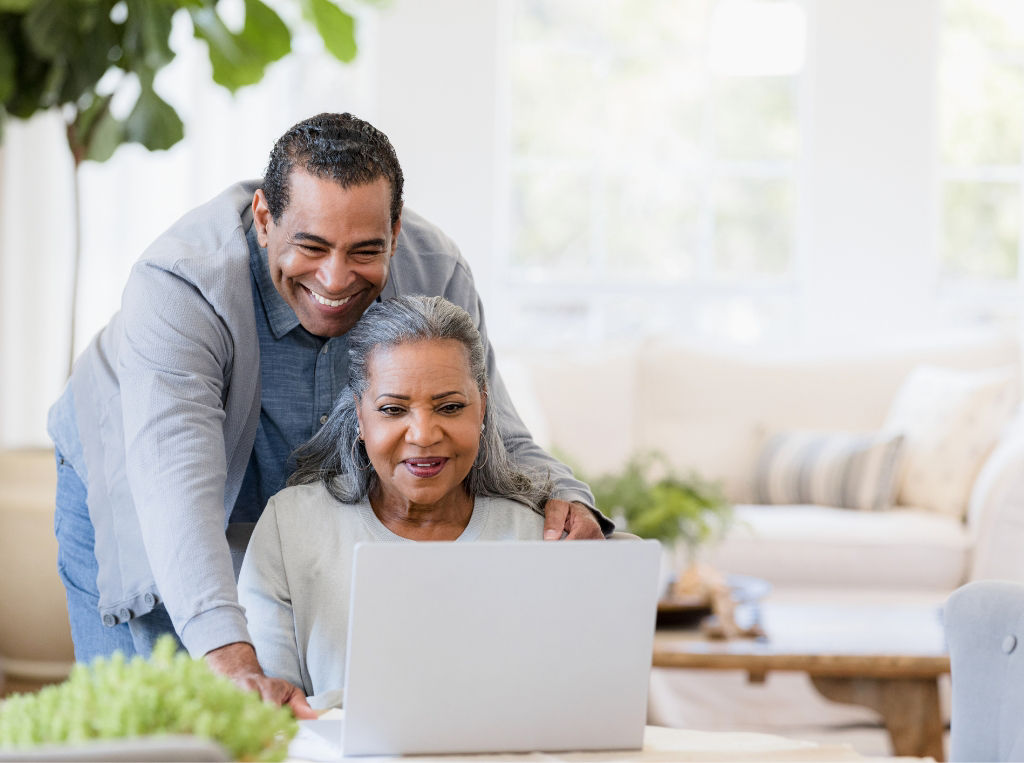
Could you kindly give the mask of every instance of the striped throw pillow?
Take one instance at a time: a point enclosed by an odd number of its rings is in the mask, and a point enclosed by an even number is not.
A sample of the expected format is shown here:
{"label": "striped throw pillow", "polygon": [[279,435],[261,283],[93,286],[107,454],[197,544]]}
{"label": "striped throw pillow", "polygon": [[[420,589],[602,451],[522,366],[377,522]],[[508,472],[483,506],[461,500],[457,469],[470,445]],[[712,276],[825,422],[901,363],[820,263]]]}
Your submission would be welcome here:
{"label": "striped throw pillow", "polygon": [[894,502],[898,485],[904,440],[903,435],[890,433],[866,434],[802,431],[780,433],[770,438],[760,454],[756,474],[755,492],[758,502],[765,504],[810,504],[876,511],[889,508]]}

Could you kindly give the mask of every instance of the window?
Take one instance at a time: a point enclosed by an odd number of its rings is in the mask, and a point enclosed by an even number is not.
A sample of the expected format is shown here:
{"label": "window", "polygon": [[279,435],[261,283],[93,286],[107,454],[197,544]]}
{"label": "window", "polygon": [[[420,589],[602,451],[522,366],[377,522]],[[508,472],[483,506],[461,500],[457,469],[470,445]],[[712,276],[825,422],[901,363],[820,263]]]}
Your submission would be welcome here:
{"label": "window", "polygon": [[[973,295],[978,304],[1002,296],[1006,306],[1018,299],[1016,281],[1020,278],[1022,187],[1024,161],[1024,4],[1010,0],[943,0],[939,71],[940,228],[939,233],[941,268],[945,283],[961,294]],[[998,301],[984,309],[998,309]]]}
{"label": "window", "polygon": [[805,22],[800,4],[776,0],[509,0],[511,16],[508,67],[508,184],[505,198],[507,233],[499,271],[505,314],[520,316],[506,340],[535,340],[557,322],[561,333],[551,341],[612,339],[680,329],[736,340],[757,340],[791,322],[797,253],[799,122],[799,74],[803,61]]}

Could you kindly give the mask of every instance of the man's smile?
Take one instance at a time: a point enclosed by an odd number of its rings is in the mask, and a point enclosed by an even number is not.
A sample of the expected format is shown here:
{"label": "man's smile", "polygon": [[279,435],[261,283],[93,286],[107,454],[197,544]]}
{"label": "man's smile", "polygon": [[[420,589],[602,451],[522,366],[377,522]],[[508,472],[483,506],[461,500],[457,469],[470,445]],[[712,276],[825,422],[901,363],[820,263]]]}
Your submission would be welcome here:
{"label": "man's smile", "polygon": [[325,306],[334,308],[341,307],[351,300],[354,295],[338,299],[330,299],[312,290],[305,286],[302,286],[313,298],[318,303]]}

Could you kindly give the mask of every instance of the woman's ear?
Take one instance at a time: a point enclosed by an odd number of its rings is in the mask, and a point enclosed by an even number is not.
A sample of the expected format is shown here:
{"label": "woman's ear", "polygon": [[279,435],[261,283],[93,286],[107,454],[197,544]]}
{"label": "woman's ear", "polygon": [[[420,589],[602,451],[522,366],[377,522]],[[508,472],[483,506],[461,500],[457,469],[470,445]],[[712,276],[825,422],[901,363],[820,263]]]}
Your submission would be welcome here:
{"label": "woman's ear", "polygon": [[358,429],[358,435],[357,439],[363,439],[363,434],[364,430],[360,402],[359,397],[353,393],[354,407],[357,419]]}

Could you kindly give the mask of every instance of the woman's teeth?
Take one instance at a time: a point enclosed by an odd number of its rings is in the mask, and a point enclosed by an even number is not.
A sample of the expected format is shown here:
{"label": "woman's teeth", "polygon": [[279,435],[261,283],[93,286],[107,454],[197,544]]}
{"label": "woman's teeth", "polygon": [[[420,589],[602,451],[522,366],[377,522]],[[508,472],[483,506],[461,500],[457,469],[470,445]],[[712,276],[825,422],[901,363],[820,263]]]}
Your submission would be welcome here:
{"label": "woman's teeth", "polygon": [[346,303],[351,297],[335,300],[331,300],[324,297],[311,290],[309,291],[316,301],[323,305],[331,307],[337,307]]}

